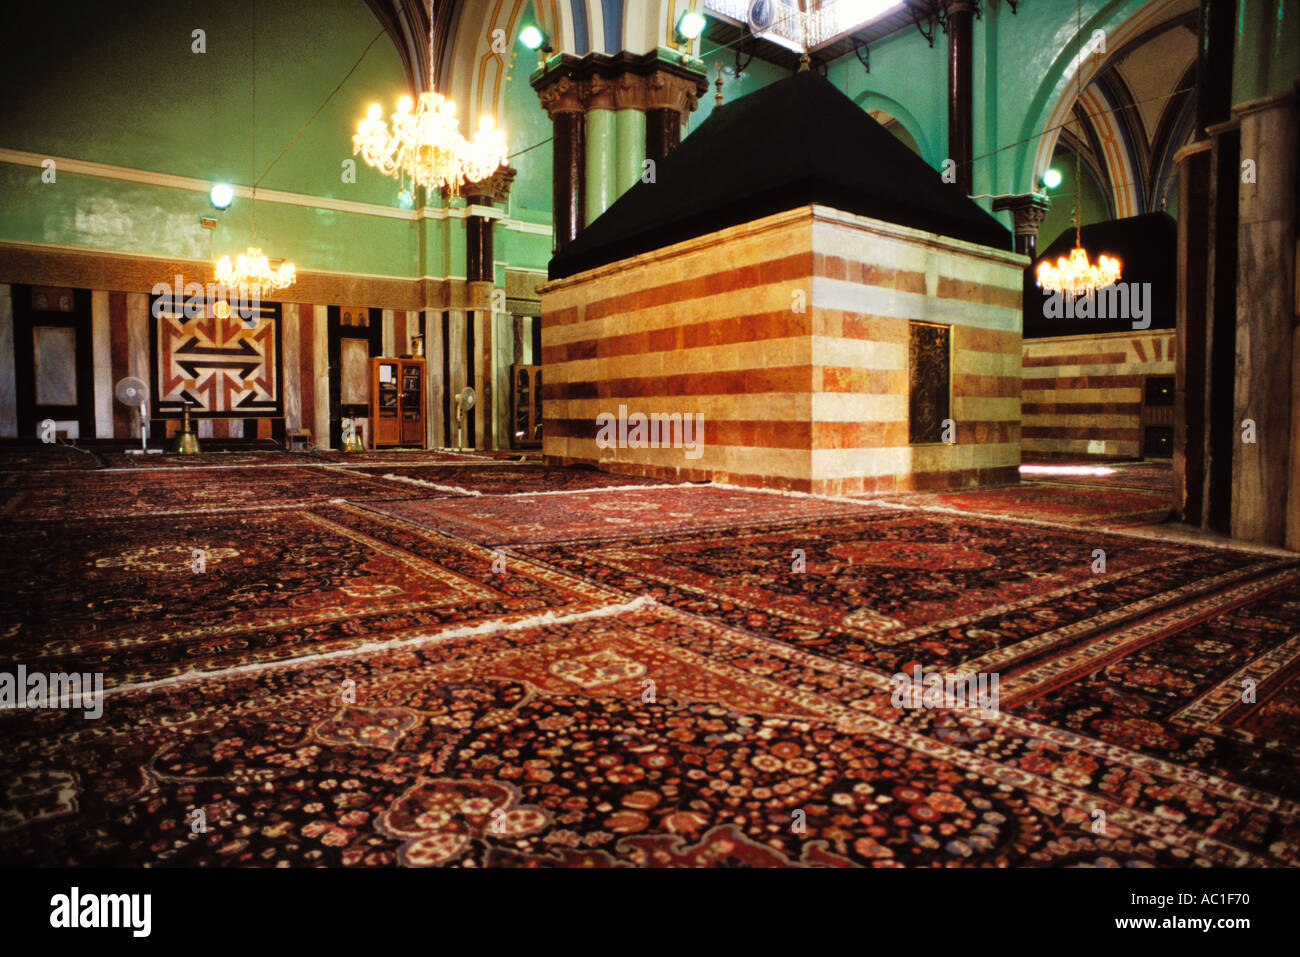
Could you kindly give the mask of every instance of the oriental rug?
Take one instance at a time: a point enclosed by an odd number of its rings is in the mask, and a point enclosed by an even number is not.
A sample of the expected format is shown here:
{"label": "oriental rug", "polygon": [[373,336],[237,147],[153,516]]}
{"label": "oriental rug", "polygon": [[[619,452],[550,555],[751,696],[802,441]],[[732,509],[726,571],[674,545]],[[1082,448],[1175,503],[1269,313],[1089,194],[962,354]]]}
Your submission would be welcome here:
{"label": "oriental rug", "polygon": [[[1300,557],[1144,537],[1053,521],[1019,521],[1012,501],[1000,517],[707,486],[583,489],[592,472],[553,470],[549,494],[500,494],[510,481],[539,482],[548,469],[472,460],[402,466],[402,472],[467,483],[451,494],[383,478],[389,463],[0,475],[0,507],[31,497],[38,510],[0,524],[0,545],[10,557],[0,595],[0,671],[102,672],[107,692],[101,719],[77,710],[0,710],[0,863],[149,866],[1298,866],[1300,852]],[[999,709],[897,708],[892,681],[914,671],[997,675]],[[1087,495],[1143,494],[1122,488],[1088,488]]]}
{"label": "oriental rug", "polygon": [[349,468],[350,472],[379,476],[387,480],[421,486],[430,498],[448,494],[487,495],[515,495],[529,493],[549,493],[635,486],[666,486],[673,484],[659,479],[620,475],[591,469],[540,466],[528,464],[482,465],[474,463],[439,466],[361,466]]}
{"label": "oriental rug", "polygon": [[[604,540],[698,529],[714,529],[823,516],[860,514],[871,509],[869,505],[708,485],[668,486],[652,488],[615,488],[562,495],[488,496],[429,502],[417,500],[372,503],[375,509],[437,530],[487,544],[530,543],[599,539]],[[636,486],[650,484],[637,479]]]}
{"label": "oriental rug", "polygon": [[85,449],[56,443],[35,445],[14,443],[0,445],[0,472],[40,470],[89,470],[101,467],[101,462],[96,454]]}
{"label": "oriental rug", "polygon": [[341,465],[433,465],[445,463],[466,462],[511,461],[525,456],[524,452],[495,452],[400,449],[387,449],[355,452],[320,450],[307,453],[318,461]]}
{"label": "oriental rug", "polygon": [[532,627],[211,680],[185,688],[123,691],[94,722],[65,711],[32,711],[0,716],[8,741],[0,756],[6,795],[0,811],[0,862],[61,865],[584,867],[1276,866],[1297,864],[1300,807],[1277,795],[1002,712],[981,721],[979,738],[945,738],[929,712],[919,722],[888,706],[887,683],[878,675],[668,609]]}
{"label": "oriental rug", "polygon": [[11,577],[0,597],[0,663],[11,671],[19,664],[46,672],[102,672],[108,687],[345,649],[489,621],[508,622],[547,612],[571,614],[622,600],[608,589],[517,559],[493,568],[493,552],[347,506],[172,516],[165,523],[146,518],[15,524],[0,536],[0,547],[24,557],[23,574]]}
{"label": "oriental rug", "polygon": [[1147,492],[1118,487],[1099,487],[1041,482],[1033,482],[1000,488],[938,493],[913,493],[885,498],[879,496],[861,497],[867,500],[953,510],[991,516],[1009,516],[1079,526],[1114,528],[1156,524],[1167,520],[1173,513],[1173,501],[1171,492]]}
{"label": "oriental rug", "polygon": [[282,467],[281,466],[78,472],[59,475],[57,480],[31,473],[17,474],[0,488],[0,508],[7,508],[10,517],[20,520],[60,521],[65,519],[127,517],[145,514],[166,515],[205,512],[232,512],[255,508],[283,508],[322,503],[338,499],[403,498],[419,493],[410,487],[401,487],[377,477],[318,466]]}
{"label": "oriental rug", "polygon": [[[1300,559],[1218,548],[1204,548],[1092,531],[1085,536],[1044,526],[937,514],[900,511],[800,524],[598,542],[519,547],[508,550],[629,594],[645,594],[666,606],[879,675],[922,672],[999,675],[1002,710],[1031,711],[1039,720],[1137,751],[1147,745],[1164,759],[1216,767],[1219,774],[1273,788],[1300,799],[1300,779],[1285,767],[1300,749],[1300,735],[1277,730],[1296,707],[1300,686]],[[1244,677],[1251,677],[1267,707],[1238,710]],[[1233,721],[1257,735],[1217,733],[1212,744],[1205,731]],[[964,733],[949,716],[949,733]]]}
{"label": "oriental rug", "polygon": [[244,450],[224,452],[202,452],[194,454],[181,454],[170,452],[155,454],[134,454],[123,452],[100,452],[99,455],[108,469],[156,469],[280,465],[311,465],[316,463],[307,453],[270,450]]}

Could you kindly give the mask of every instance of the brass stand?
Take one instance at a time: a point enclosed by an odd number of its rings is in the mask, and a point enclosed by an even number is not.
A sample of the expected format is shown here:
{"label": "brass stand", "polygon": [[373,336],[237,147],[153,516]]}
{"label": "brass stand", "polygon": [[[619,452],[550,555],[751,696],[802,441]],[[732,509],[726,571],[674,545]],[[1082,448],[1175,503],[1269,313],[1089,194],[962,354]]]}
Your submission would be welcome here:
{"label": "brass stand", "polygon": [[188,404],[183,409],[182,431],[177,438],[174,451],[181,454],[197,454],[200,450],[199,444],[190,415],[190,410]]}

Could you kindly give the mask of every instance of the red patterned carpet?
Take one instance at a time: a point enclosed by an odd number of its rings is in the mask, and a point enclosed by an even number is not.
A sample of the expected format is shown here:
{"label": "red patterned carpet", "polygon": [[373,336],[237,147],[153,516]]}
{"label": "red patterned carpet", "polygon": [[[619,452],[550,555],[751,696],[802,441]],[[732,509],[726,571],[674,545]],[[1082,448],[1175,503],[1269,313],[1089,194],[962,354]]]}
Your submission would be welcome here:
{"label": "red patterned carpet", "polygon": [[327,502],[336,499],[402,498],[419,493],[373,476],[315,466],[289,467],[275,466],[201,469],[77,472],[52,479],[49,475],[14,473],[0,487],[0,507],[11,517],[22,520],[60,521],[69,517],[100,518],[204,512],[231,512],[255,508],[280,508]]}
{"label": "red patterned carpet", "polygon": [[1118,528],[1161,523],[1173,514],[1172,492],[1149,492],[1120,487],[1093,486],[1052,482],[1027,482],[1019,485],[992,489],[936,493],[913,493],[885,498],[872,495],[871,500],[894,502],[905,505],[944,509],[996,517],[1001,516],[1024,518],[1055,523],[1103,528]]}
{"label": "red patterned carpet", "polygon": [[[567,613],[586,611],[621,600],[609,590],[522,562],[511,562],[504,575],[493,572],[491,551],[346,506],[170,517],[164,524],[145,518],[18,524],[5,535],[5,545],[25,556],[26,573],[0,597],[0,621],[11,623],[0,656],[10,670],[18,664],[50,672],[102,672],[109,687],[350,648],[489,621],[506,623],[544,612]],[[196,570],[196,550],[202,553],[202,571]]]}
{"label": "red patterned carpet", "polygon": [[302,452],[268,451],[254,451],[202,452],[195,454],[155,453],[139,454],[106,451],[95,453],[106,467],[112,469],[159,469],[263,466],[270,465],[310,465],[314,461]]}
{"label": "red patterned carpet", "polygon": [[102,467],[99,458],[92,453],[62,444],[33,445],[15,444],[0,445],[0,473],[15,470],[75,470],[96,469]]}
{"label": "red patterned carpet", "polygon": [[348,472],[379,476],[388,480],[421,486],[430,498],[448,494],[487,495],[514,495],[635,486],[666,486],[672,483],[652,478],[618,475],[590,469],[513,465],[481,465],[476,462],[451,465],[409,465],[353,466]]}
{"label": "red patterned carpet", "polygon": [[532,543],[587,539],[610,539],[634,536],[651,527],[661,534],[684,530],[721,528],[822,516],[861,514],[868,506],[722,487],[699,485],[644,489],[636,487],[569,495],[530,495],[430,502],[416,500],[374,504],[385,513],[485,544]]}
{"label": "red patterned carpet", "polygon": [[[15,557],[0,597],[0,671],[103,671],[104,716],[90,721],[78,710],[0,710],[0,863],[128,865],[559,866],[1295,866],[1300,863],[1300,559],[1059,525],[703,486],[589,490],[590,474],[525,466],[421,463],[411,470],[432,480],[455,470],[473,497],[383,479],[384,462],[359,468],[279,467],[109,473],[13,473],[0,493],[32,495],[38,512],[0,526],[0,545]],[[896,708],[890,676],[913,668],[998,675],[999,709]],[[565,494],[496,494],[516,482]]]}

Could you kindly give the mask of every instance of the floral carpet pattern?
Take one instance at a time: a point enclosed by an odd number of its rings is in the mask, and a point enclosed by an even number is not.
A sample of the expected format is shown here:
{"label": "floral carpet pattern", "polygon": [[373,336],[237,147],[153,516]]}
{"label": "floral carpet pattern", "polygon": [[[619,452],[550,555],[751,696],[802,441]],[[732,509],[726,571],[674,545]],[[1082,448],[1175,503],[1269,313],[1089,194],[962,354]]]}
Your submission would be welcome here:
{"label": "floral carpet pattern", "polygon": [[485,548],[436,535],[346,505],[171,517],[163,525],[145,517],[107,523],[93,520],[15,525],[3,539],[4,546],[25,556],[26,572],[0,595],[0,619],[7,629],[0,647],[0,666],[11,670],[19,664],[49,672],[103,672],[108,687],[396,640],[490,620],[505,623],[538,614],[587,611],[610,602],[610,591],[551,570],[513,561],[505,572],[493,571],[494,554]]}
{"label": "floral carpet pattern", "polygon": [[374,504],[377,510],[450,534],[491,545],[635,537],[648,527],[664,533],[680,530],[729,527],[819,516],[862,514],[869,507],[853,503],[782,495],[758,491],[706,485],[680,486],[615,488],[570,495],[483,496],[479,498],[432,502],[415,499]]}
{"label": "floral carpet pattern", "polygon": [[[0,525],[0,546],[19,557],[0,592],[0,671],[101,671],[107,688],[102,718],[62,709],[0,710],[0,863],[20,865],[538,867],[1178,867],[1300,866],[1300,558],[1138,537],[1090,526],[1022,521],[1010,503],[1002,517],[701,486],[590,489],[591,474],[482,463],[406,466],[432,485],[458,485],[472,496],[383,478],[390,463],[134,471],[101,492],[79,472],[19,474],[0,494],[31,496],[41,511]],[[998,674],[999,708],[897,708],[892,676],[913,670]]]}
{"label": "floral carpet pattern", "polygon": [[281,508],[322,503],[345,498],[353,500],[408,497],[419,493],[373,476],[317,466],[291,467],[271,465],[262,467],[76,472],[52,481],[48,475],[16,474],[0,487],[0,505],[13,518],[21,520],[59,521],[72,514],[84,518],[104,518],[207,512],[233,512],[255,508]]}
{"label": "floral carpet pattern", "polygon": [[424,486],[431,498],[443,494],[492,495],[516,495],[528,493],[549,493],[634,486],[668,486],[669,482],[653,478],[631,477],[589,469],[536,466],[459,464],[438,466],[420,465],[406,465],[356,466],[349,468],[349,472],[379,476],[389,480]]}

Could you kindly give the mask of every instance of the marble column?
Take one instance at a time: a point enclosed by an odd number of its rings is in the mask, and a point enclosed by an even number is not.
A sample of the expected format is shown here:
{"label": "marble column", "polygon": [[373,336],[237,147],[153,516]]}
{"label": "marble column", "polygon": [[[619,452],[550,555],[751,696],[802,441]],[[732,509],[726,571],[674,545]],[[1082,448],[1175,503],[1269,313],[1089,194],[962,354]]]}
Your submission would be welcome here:
{"label": "marble column", "polygon": [[1289,90],[1300,71],[1300,5],[1293,0],[1238,0],[1233,5],[1237,11],[1233,26],[1236,48],[1233,69],[1232,103],[1247,103]]}
{"label": "marble column", "polygon": [[426,366],[425,370],[426,406],[426,448],[440,448],[450,445],[445,433],[444,412],[446,408],[447,392],[442,370],[445,345],[442,332],[442,312],[435,309],[426,309],[420,314],[423,332]]}
{"label": "marble column", "polygon": [[113,435],[113,419],[112,406],[115,384],[112,379],[109,292],[105,290],[95,290],[91,292],[92,320],[92,344],[94,399],[94,437],[112,439]]}
{"label": "marble column", "polygon": [[1211,145],[1206,139],[1181,149],[1174,157],[1179,179],[1179,197],[1177,281],[1173,466],[1176,505],[1180,520],[1200,526],[1203,516],[1206,440],[1204,396],[1206,379],[1207,346],[1206,333],[1208,326],[1206,269],[1209,253],[1209,184]]}
{"label": "marble column", "polygon": [[616,135],[614,125],[614,111],[609,109],[592,109],[586,115],[585,154],[584,166],[586,182],[585,191],[585,226],[592,222],[612,204],[617,195],[615,183]]}
{"label": "marble column", "polygon": [[581,112],[564,112],[554,115],[553,164],[553,180],[555,248],[557,252],[574,240],[585,225],[585,121]]}
{"label": "marble column", "polygon": [[296,303],[281,303],[281,338],[283,350],[284,425],[287,432],[303,428],[302,403],[303,385],[301,381],[301,355],[300,305]]}
{"label": "marble column", "polygon": [[646,156],[646,123],[644,113],[632,107],[616,110],[615,118],[616,158],[614,172],[614,195],[616,199],[641,180]]}
{"label": "marble column", "polygon": [[328,328],[328,306],[314,305],[312,315],[313,339],[314,419],[312,424],[313,440],[317,448],[326,449],[331,448]]}
{"label": "marble column", "polygon": [[642,55],[593,53],[581,58],[567,54],[548,59],[548,66],[530,81],[553,123],[553,201],[556,251],[562,249],[627,190],[641,180],[646,158],[659,163],[678,142],[682,118],[695,109],[699,95],[707,88],[702,62],[662,56],[660,50]]}
{"label": "marble column", "polygon": [[653,108],[646,111],[645,117],[646,125],[646,158],[651,160],[657,165],[679,144],[682,119],[682,114],[675,110],[664,108]]}
{"label": "marble column", "polygon": [[[1235,148],[1235,130],[1218,126],[1229,120],[1233,66],[1233,17],[1236,0],[1201,0],[1198,23],[1198,48],[1195,74],[1197,115],[1193,142],[1175,157],[1179,172],[1178,290],[1174,450],[1173,462],[1176,500],[1181,518],[1186,522],[1227,531],[1230,464],[1234,439],[1229,401],[1217,402],[1231,391],[1233,333],[1230,324],[1235,324],[1235,263],[1230,260],[1235,247],[1235,196],[1226,160]],[[1219,324],[1213,322],[1216,297],[1222,310]],[[1220,197],[1225,201],[1221,211],[1215,205]],[[1219,349],[1212,339],[1217,329]]]}
{"label": "marble column", "polygon": [[1300,528],[1288,530],[1288,499],[1300,495],[1293,470],[1292,423],[1298,398],[1293,387],[1292,348],[1296,325],[1295,281],[1296,255],[1297,137],[1300,125],[1295,92],[1234,106],[1240,121],[1240,159],[1254,161],[1254,177],[1243,176],[1239,189],[1237,226],[1235,423],[1249,419],[1255,423],[1255,443],[1240,442],[1232,463],[1232,536],[1271,545],[1296,544]]}
{"label": "marble column", "polygon": [[1224,534],[1231,533],[1232,464],[1240,449],[1242,431],[1234,410],[1236,373],[1237,307],[1237,226],[1240,134],[1236,120],[1208,127],[1211,142],[1208,193],[1206,284],[1206,378],[1202,397],[1205,423],[1203,501],[1202,527]]}
{"label": "marble column", "polygon": [[978,6],[977,0],[945,0],[948,41],[948,155],[956,164],[956,184],[965,196],[973,193],[973,88],[972,83],[973,23]]}

